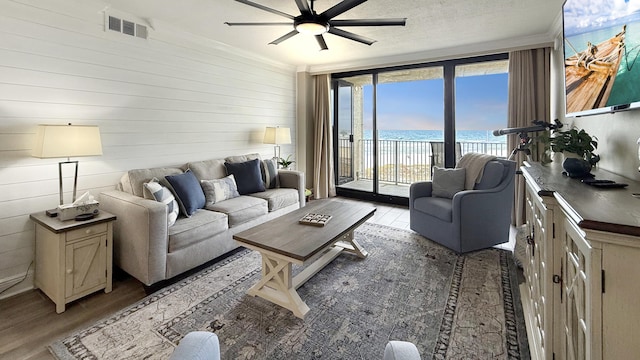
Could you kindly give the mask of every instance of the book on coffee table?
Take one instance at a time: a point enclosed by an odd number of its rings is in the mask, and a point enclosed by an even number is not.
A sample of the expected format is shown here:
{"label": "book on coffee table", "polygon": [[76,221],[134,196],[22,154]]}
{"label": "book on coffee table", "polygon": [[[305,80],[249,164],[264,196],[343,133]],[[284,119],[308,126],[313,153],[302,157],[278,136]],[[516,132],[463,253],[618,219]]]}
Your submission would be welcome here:
{"label": "book on coffee table", "polygon": [[321,227],[325,225],[332,217],[331,215],[311,213],[308,213],[300,219],[299,222],[301,224],[317,226]]}

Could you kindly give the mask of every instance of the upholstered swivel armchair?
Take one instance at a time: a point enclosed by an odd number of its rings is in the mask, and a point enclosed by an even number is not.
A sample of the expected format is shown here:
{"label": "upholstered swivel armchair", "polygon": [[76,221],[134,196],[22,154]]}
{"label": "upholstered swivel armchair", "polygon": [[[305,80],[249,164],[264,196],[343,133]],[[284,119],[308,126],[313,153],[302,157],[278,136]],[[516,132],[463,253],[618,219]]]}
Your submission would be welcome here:
{"label": "upholstered swivel armchair", "polygon": [[495,159],[486,163],[480,182],[475,184],[474,190],[465,190],[455,193],[452,199],[432,196],[432,181],[418,182],[411,185],[410,190],[410,228],[427,238],[445,246],[459,253],[464,253],[489,247],[509,241],[509,232],[514,196],[514,183],[516,164],[513,160]]}

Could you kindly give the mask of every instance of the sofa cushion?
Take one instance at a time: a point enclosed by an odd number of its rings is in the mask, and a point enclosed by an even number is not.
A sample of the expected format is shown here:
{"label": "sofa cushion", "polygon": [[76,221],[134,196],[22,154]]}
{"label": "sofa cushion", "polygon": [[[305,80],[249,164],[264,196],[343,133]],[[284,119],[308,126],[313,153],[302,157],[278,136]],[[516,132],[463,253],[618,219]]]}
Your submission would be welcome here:
{"label": "sofa cushion", "polygon": [[268,189],[263,192],[254,193],[249,195],[255,197],[267,200],[268,204],[268,211],[270,212],[278,210],[297,203],[299,202],[299,194],[297,189],[281,188],[276,189]]}
{"label": "sofa cushion", "polygon": [[195,212],[190,218],[181,217],[176,221],[175,225],[170,228],[168,233],[169,237],[169,252],[173,252],[199,242],[209,239],[216,234],[220,233],[228,229],[228,225],[227,216],[223,213],[205,210]]}
{"label": "sofa cushion", "polygon": [[220,179],[208,180],[201,180],[201,185],[204,192],[206,201],[205,206],[214,204],[226,200],[240,196],[238,192],[236,183],[233,174]]}
{"label": "sofa cushion", "polygon": [[127,171],[121,178],[117,188],[122,191],[141,197],[154,200],[152,196],[148,191],[145,191],[144,183],[148,182],[155,178],[160,179],[164,179],[165,176],[170,175],[174,175],[183,173],[183,170],[179,168],[151,168],[147,169],[136,169]]}
{"label": "sofa cushion", "polygon": [[198,209],[204,208],[205,202],[205,196],[201,186],[194,174],[188,170],[182,174],[165,176],[166,181],[169,183],[169,187],[173,192],[179,205],[181,211],[185,216],[189,217]]}
{"label": "sofa cushion", "polygon": [[171,191],[166,187],[160,184],[159,183],[157,178],[153,178],[150,182],[144,184],[145,187],[153,197],[157,201],[163,203],[167,206],[167,223],[169,227],[175,224],[179,213],[179,208],[176,200]]}
{"label": "sofa cushion", "polygon": [[436,217],[444,221],[448,222],[452,222],[452,212],[453,204],[452,200],[447,198],[431,197],[422,197],[414,200],[414,210]]}
{"label": "sofa cushion", "polygon": [[264,182],[263,183],[260,167],[260,159],[255,159],[240,163],[233,163],[225,162],[225,165],[228,175],[234,175],[240,196],[257,192],[265,191]]}
{"label": "sofa cushion", "polygon": [[466,174],[465,168],[442,168],[434,166],[433,170],[432,193],[433,197],[451,198],[458,192],[464,190],[465,186]]}
{"label": "sofa cushion", "polygon": [[268,205],[266,200],[250,196],[240,196],[235,198],[223,201],[206,207],[206,209],[223,213],[227,215],[229,219],[229,228],[254,219],[268,213]]}
{"label": "sofa cushion", "polygon": [[262,161],[261,166],[263,181],[266,189],[273,189],[279,187],[278,180],[278,173],[277,175],[278,169],[277,162],[273,159],[267,159]]}
{"label": "sofa cushion", "polygon": [[219,179],[224,177],[227,175],[224,165],[225,160],[221,159],[212,159],[203,161],[191,162],[187,164],[188,169],[190,169],[199,180],[204,180]]}

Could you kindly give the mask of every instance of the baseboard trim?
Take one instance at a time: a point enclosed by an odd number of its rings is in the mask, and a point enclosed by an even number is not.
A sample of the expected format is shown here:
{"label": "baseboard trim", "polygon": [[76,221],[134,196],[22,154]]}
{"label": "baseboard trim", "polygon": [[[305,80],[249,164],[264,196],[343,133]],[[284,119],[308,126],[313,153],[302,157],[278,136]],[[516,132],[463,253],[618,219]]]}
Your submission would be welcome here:
{"label": "baseboard trim", "polygon": [[30,269],[26,276],[22,274],[0,280],[0,299],[4,299],[32,289],[34,288],[34,271]]}

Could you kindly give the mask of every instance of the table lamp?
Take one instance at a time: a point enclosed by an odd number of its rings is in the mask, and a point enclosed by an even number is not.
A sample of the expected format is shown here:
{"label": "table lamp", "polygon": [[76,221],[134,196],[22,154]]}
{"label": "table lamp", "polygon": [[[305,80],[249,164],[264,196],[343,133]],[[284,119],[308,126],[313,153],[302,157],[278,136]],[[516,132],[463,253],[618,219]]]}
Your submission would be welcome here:
{"label": "table lamp", "polygon": [[263,143],[266,144],[274,144],[274,155],[278,161],[280,158],[280,144],[291,144],[290,128],[284,127],[266,127]]}
{"label": "table lamp", "polygon": [[33,157],[42,158],[62,158],[66,157],[68,161],[63,161],[59,162],[59,177],[60,205],[64,205],[63,194],[63,184],[62,169],[64,164],[75,164],[75,170],[72,202],[76,201],[78,169],[78,160],[71,161],[70,157],[95,156],[102,155],[102,148],[100,134],[98,126],[73,125],[69,123],[68,125],[38,125],[36,137],[36,142],[32,154]]}

